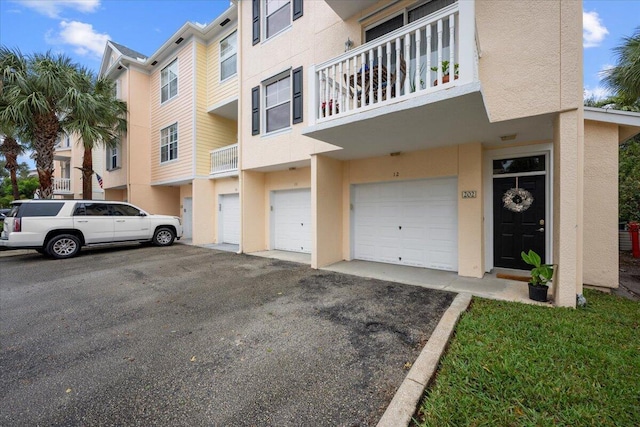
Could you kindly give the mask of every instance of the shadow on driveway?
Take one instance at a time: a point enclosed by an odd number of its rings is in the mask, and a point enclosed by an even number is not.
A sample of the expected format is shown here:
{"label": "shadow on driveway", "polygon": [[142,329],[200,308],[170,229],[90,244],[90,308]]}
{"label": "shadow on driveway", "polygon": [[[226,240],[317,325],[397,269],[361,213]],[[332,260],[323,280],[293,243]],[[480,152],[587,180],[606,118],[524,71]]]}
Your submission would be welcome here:
{"label": "shadow on driveway", "polygon": [[48,260],[36,253],[0,258],[0,367],[0,425],[202,425],[343,426],[375,425],[455,294],[451,293],[310,269],[298,264],[181,245],[166,248],[145,247],[128,250],[87,250],[78,258],[59,261]]}

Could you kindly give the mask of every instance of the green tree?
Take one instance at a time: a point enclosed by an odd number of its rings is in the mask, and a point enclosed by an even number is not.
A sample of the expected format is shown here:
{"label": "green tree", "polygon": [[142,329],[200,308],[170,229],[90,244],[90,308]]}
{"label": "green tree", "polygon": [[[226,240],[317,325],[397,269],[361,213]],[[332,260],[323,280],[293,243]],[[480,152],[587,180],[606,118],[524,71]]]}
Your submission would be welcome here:
{"label": "green tree", "polygon": [[18,163],[17,158],[25,151],[17,140],[15,130],[13,130],[9,127],[3,126],[0,122],[0,137],[4,135],[1,143],[0,144],[0,154],[5,157],[5,168],[9,171],[13,195],[14,199],[19,198],[19,192],[17,178]]}
{"label": "green tree", "polygon": [[126,103],[116,98],[115,83],[109,79],[96,77],[94,73],[82,68],[79,73],[81,83],[78,87],[77,101],[76,106],[70,115],[67,128],[71,132],[79,135],[84,150],[82,167],[83,191],[83,199],[92,199],[92,188],[93,164],[92,151],[94,147],[116,147],[121,134],[126,132],[127,126],[126,116],[127,112],[127,107]]}
{"label": "green tree", "polygon": [[10,122],[23,130],[23,141],[29,141],[34,151],[34,157],[40,185],[38,190],[40,198],[49,198],[53,196],[52,185],[55,145],[58,138],[65,130],[72,113],[78,102],[78,67],[68,56],[49,53],[25,56],[18,50],[12,50],[2,46],[0,50],[0,85],[2,102],[0,102],[0,122]]}
{"label": "green tree", "polygon": [[617,57],[617,64],[611,69],[606,72],[603,80],[606,86],[612,90],[617,98],[618,104],[627,106],[634,105],[638,105],[640,97],[640,28],[639,26],[631,37],[625,37],[622,44],[613,49]]}
{"label": "green tree", "polygon": [[621,144],[619,150],[619,216],[622,221],[640,221],[640,136],[636,136]]}

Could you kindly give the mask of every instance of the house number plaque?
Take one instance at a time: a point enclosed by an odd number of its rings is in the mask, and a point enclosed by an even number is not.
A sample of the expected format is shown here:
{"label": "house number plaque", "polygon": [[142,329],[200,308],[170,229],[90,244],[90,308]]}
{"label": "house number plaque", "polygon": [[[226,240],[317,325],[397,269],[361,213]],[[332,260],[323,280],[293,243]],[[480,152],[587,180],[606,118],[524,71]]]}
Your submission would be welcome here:
{"label": "house number plaque", "polygon": [[476,198],[476,191],[462,191],[462,197],[463,199]]}

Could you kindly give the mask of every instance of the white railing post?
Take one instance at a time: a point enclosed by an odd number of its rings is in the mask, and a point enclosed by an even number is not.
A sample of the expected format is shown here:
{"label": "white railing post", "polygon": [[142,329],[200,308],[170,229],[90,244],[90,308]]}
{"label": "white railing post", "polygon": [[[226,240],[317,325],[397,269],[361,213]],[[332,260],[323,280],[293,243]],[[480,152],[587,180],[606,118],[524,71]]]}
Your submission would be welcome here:
{"label": "white railing post", "polygon": [[210,151],[210,163],[211,161],[210,174],[213,175],[233,172],[237,172],[238,166],[238,143],[215,150]]}
{"label": "white railing post", "polygon": [[308,98],[309,97],[308,103],[307,116],[308,124],[313,126],[316,122],[317,114],[318,110],[317,106],[318,104],[319,78],[316,72],[316,68],[315,64],[308,67],[308,81],[310,82],[311,90],[307,91],[309,92]]}
{"label": "white railing post", "polygon": [[476,64],[475,51],[475,36],[476,32],[475,27],[475,0],[459,1],[458,35],[459,33],[458,48],[459,75],[458,80],[460,84],[471,83],[474,78]]}
{"label": "white railing post", "polygon": [[[310,125],[377,107],[379,102],[390,100],[392,91],[398,101],[416,91],[425,89],[427,93],[470,82],[477,78],[477,68],[475,22],[475,0],[465,0],[449,5],[430,15],[409,24],[377,39],[348,51],[328,61],[309,67],[310,96],[306,97],[308,116],[306,122]],[[401,59],[404,59],[405,76],[401,75]],[[443,72],[443,61],[449,62],[448,70]],[[456,64],[458,64],[458,78],[456,82]],[[420,56],[423,48],[427,57]],[[397,61],[392,64],[394,53]],[[449,44],[445,47],[448,38]]]}

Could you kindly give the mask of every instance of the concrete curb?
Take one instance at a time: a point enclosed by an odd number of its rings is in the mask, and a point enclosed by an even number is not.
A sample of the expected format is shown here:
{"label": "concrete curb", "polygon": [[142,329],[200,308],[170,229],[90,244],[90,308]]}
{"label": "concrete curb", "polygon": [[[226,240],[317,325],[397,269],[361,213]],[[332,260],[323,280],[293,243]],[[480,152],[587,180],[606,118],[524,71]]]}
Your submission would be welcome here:
{"label": "concrete curb", "polygon": [[407,426],[416,410],[419,401],[427,385],[435,373],[440,359],[450,339],[461,313],[467,309],[471,300],[471,294],[463,293],[457,295],[442,317],[428,341],[390,403],[377,425],[379,427],[386,427]]}

